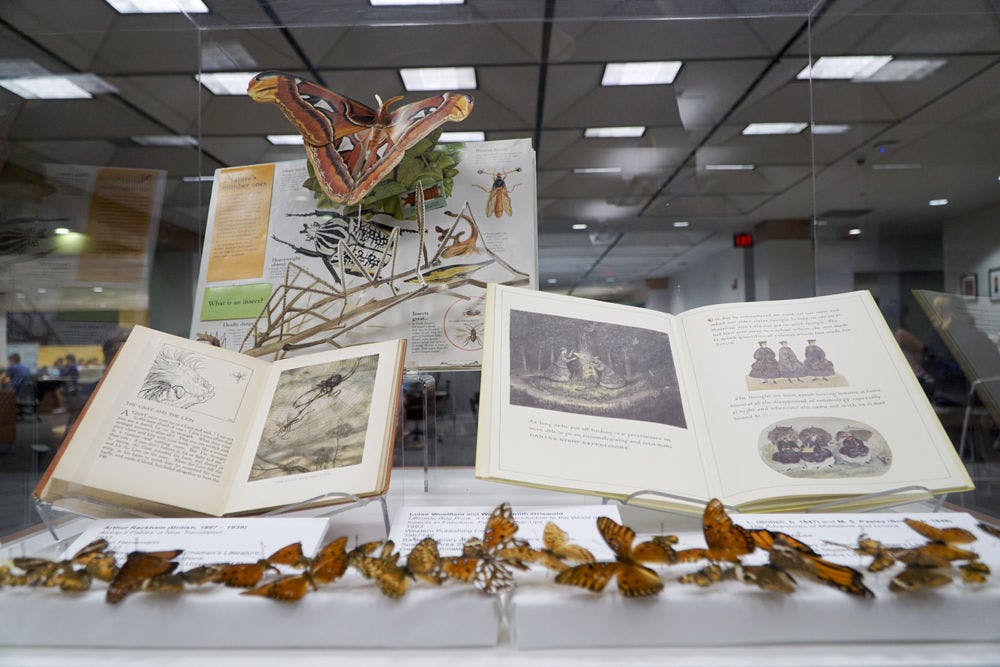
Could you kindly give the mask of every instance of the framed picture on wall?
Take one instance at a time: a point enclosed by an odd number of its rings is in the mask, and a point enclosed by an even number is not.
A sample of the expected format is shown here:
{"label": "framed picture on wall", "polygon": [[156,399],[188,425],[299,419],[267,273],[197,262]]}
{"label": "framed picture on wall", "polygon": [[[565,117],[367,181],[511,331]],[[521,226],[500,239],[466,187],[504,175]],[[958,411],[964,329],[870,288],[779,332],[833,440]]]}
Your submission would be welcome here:
{"label": "framed picture on wall", "polygon": [[988,274],[988,293],[991,301],[1000,301],[1000,267],[989,269]]}
{"label": "framed picture on wall", "polygon": [[976,273],[966,273],[961,276],[960,281],[960,294],[965,297],[978,297],[978,279]]}

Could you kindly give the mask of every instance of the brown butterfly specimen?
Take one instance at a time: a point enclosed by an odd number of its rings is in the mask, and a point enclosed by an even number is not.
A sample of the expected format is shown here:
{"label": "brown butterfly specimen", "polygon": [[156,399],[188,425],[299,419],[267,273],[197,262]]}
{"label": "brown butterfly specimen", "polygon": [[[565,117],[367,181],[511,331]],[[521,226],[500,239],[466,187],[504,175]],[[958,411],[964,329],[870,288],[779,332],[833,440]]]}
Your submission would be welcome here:
{"label": "brown butterfly specimen", "polygon": [[952,576],[938,568],[918,567],[908,567],[899,573],[890,581],[889,590],[895,592],[911,592],[923,589],[939,587],[952,582]]}
{"label": "brown butterfly specimen", "polygon": [[280,573],[276,565],[300,565],[304,560],[301,543],[293,543],[278,550],[266,558],[259,560],[255,563],[227,564],[222,565],[214,580],[228,587],[251,588],[258,584],[268,569]]}
{"label": "brown butterfly specimen", "polygon": [[780,538],[775,540],[770,551],[770,565],[787,572],[798,572],[850,594],[868,598],[874,598],[874,593],[864,585],[862,573],[852,568],[832,562],[815,555],[806,553],[786,543]]}
{"label": "brown butterfly specimen", "polygon": [[109,544],[105,539],[99,538],[80,549],[70,560],[74,565],[83,565],[87,573],[93,578],[107,582],[112,581],[118,572],[118,568],[114,551],[108,549]]}
{"label": "brown butterfly specimen", "polygon": [[703,530],[707,548],[686,549],[676,552],[678,562],[690,562],[699,560],[720,561],[737,561],[742,556],[753,552],[757,547],[753,532],[741,526],[735,524],[726,512],[722,502],[717,499],[711,499],[707,505],[703,515]]}
{"label": "brown butterfly specimen", "polygon": [[139,588],[148,580],[159,575],[172,573],[176,568],[178,563],[172,560],[182,553],[182,549],[169,551],[149,552],[137,551],[130,553],[117,575],[109,584],[106,595],[106,601],[113,604],[118,603],[130,593]]}
{"label": "brown butterfly specimen", "polygon": [[968,530],[958,527],[954,527],[938,528],[924,522],[906,517],[903,521],[911,528],[927,539],[936,542],[948,544],[966,544],[976,541],[975,535]]}
{"label": "brown butterfly specimen", "polygon": [[676,535],[659,535],[653,537],[648,541],[635,545],[632,551],[632,555],[635,560],[644,563],[673,564],[678,562],[677,552],[673,545],[677,544],[679,540]]}
{"label": "brown butterfly specimen", "polygon": [[530,548],[526,541],[514,537],[518,529],[510,505],[505,502],[493,510],[487,521],[483,538],[469,538],[463,547],[463,554],[459,557],[445,557],[441,559],[441,571],[446,577],[467,583],[471,582],[479,589],[489,594],[499,594],[512,590],[515,585],[512,568],[524,570],[529,569],[523,560],[517,557],[506,557],[501,555],[505,550]]}
{"label": "brown butterfly specimen", "polygon": [[433,538],[427,537],[418,543],[408,555],[405,565],[398,564],[400,554],[393,552],[394,544],[391,540],[383,544],[380,556],[372,557],[363,552],[373,552],[372,543],[363,546],[362,551],[356,553],[352,562],[366,578],[374,579],[383,594],[391,598],[401,598],[408,590],[411,580],[418,579],[439,586],[446,576],[441,572],[441,561],[436,542]]}
{"label": "brown butterfly specimen", "polygon": [[175,593],[179,593],[183,592],[185,585],[185,580],[180,574],[166,573],[148,579],[142,583],[142,590],[150,592]]}
{"label": "brown butterfly specimen", "polygon": [[768,552],[776,540],[780,539],[784,544],[804,553],[817,556],[820,555],[805,543],[783,532],[764,529],[751,529],[750,533],[757,547]]}
{"label": "brown butterfly specimen", "polygon": [[27,557],[14,557],[11,562],[24,573],[11,579],[11,585],[20,586],[49,586],[58,584],[47,583],[61,570],[62,563],[43,558]]}
{"label": "brown butterfly specimen", "polygon": [[552,522],[547,522],[543,531],[543,548],[537,549],[527,546],[502,549],[498,554],[501,558],[512,558],[527,562],[536,562],[549,569],[560,572],[570,567],[565,561],[581,563],[594,562],[595,558],[591,552],[581,546],[570,543],[568,534]]}
{"label": "brown butterfly specimen", "polygon": [[318,183],[332,201],[352,205],[359,202],[402,161],[406,151],[445,122],[463,120],[471,111],[473,100],[467,95],[450,91],[390,110],[403,97],[394,97],[384,102],[378,99],[378,109],[373,109],[360,102],[338,94],[316,84],[282,72],[268,71],[257,75],[249,82],[248,93],[255,102],[275,104],[302,136],[307,156],[314,169]]}
{"label": "brown butterfly specimen", "polygon": [[643,565],[635,558],[632,547],[636,534],[631,528],[622,525],[607,517],[597,517],[597,527],[602,537],[615,554],[616,560],[612,562],[597,562],[581,564],[560,572],[555,578],[556,583],[579,586],[595,592],[603,590],[612,578],[616,578],[619,591],[623,596],[632,597],[655,595],[663,589],[663,582],[655,571]]}
{"label": "brown butterfly specimen", "polygon": [[315,591],[315,585],[310,574],[307,572],[302,574],[284,576],[249,590],[243,591],[242,595],[262,596],[284,602],[294,602],[300,600],[312,587]]}
{"label": "brown butterfly specimen", "polygon": [[207,583],[217,583],[220,573],[230,565],[223,563],[217,563],[215,564],[204,564],[182,572],[178,574],[187,584],[196,585],[201,585]]}
{"label": "brown butterfly specimen", "polygon": [[897,560],[911,567],[923,567],[928,568],[948,566],[952,561],[961,560],[971,561],[978,559],[978,554],[968,550],[953,546],[947,543],[933,541],[919,547],[904,549],[894,553]]}
{"label": "brown butterfly specimen", "polygon": [[971,562],[958,566],[964,583],[981,584],[985,584],[991,572],[990,567],[981,561],[971,561]]}
{"label": "brown butterfly specimen", "polygon": [[785,594],[790,594],[795,591],[797,583],[793,577],[787,571],[768,563],[763,565],[747,566],[736,564],[733,568],[736,580],[748,585],[755,585],[763,590]]}
{"label": "brown butterfly specimen", "polygon": [[854,552],[860,555],[872,556],[873,558],[867,569],[871,572],[879,572],[895,564],[896,560],[896,554],[900,550],[893,548],[887,547],[877,540],[863,534],[858,539],[857,547],[853,548]]}
{"label": "brown butterfly specimen", "polygon": [[727,579],[731,579],[735,578],[735,572],[732,567],[724,569],[719,565],[715,563],[711,563],[697,571],[686,574],[677,578],[678,582],[684,584],[692,584],[702,587],[707,587]]}
{"label": "brown butterfly specimen", "polygon": [[1000,539],[1000,527],[995,526],[984,522],[981,522],[976,525],[980,529],[994,537]]}

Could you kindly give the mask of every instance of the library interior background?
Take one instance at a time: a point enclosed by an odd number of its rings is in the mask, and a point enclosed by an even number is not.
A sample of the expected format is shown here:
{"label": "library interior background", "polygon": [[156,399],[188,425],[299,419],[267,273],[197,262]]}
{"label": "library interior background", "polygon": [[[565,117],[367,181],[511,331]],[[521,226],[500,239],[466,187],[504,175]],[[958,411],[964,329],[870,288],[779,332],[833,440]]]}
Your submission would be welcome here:
{"label": "library interior background", "polygon": [[[991,0],[781,0],[736,2],[631,0],[468,0],[433,6],[386,6],[374,0],[164,0],[161,12],[137,13],[138,0],[5,0],[0,5],[0,345],[8,372],[0,391],[0,536],[38,523],[30,494],[102,375],[108,359],[134,323],[191,338],[214,176],[219,169],[304,159],[303,143],[277,108],[249,98],[246,84],[259,72],[281,70],[366,104],[404,94],[408,102],[449,90],[471,94],[475,106],[463,122],[447,124],[440,144],[529,139],[536,155],[533,170],[479,174],[476,216],[500,223],[510,198],[534,191],[533,201],[513,200],[519,213],[534,207],[523,258],[538,289],[677,313],[708,304],[795,298],[869,289],[978,488],[947,501],[991,516],[1000,514],[1000,31],[1000,5]],[[434,420],[408,402],[395,455],[396,465],[470,466],[474,463],[480,373],[475,370],[419,369]],[[332,273],[338,266],[319,232],[296,222],[285,244],[311,242]],[[483,330],[467,325],[451,343],[473,349]]]}

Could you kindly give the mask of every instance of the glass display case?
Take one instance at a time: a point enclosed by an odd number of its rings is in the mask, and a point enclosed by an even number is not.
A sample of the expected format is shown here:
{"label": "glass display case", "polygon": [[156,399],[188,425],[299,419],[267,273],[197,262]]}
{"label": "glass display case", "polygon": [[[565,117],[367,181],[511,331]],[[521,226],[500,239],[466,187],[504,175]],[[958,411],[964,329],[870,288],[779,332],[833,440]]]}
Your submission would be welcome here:
{"label": "glass display case", "polygon": [[[191,338],[215,175],[219,169],[304,159],[302,140],[279,111],[246,96],[248,81],[262,71],[281,70],[373,107],[398,94],[408,102],[449,90],[471,94],[475,105],[466,119],[443,127],[458,142],[530,139],[535,155],[537,288],[675,313],[710,304],[784,299],[870,289],[956,447],[960,444],[977,491],[950,497],[953,504],[997,515],[996,479],[1000,462],[999,425],[913,293],[925,289],[978,301],[971,325],[991,355],[997,356],[1000,292],[1000,33],[996,5],[985,0],[927,1],[794,0],[764,1],[470,0],[429,4],[370,0],[165,0],[144,14],[139,0],[8,0],[0,6],[0,306],[0,346],[9,371],[0,392],[0,535],[37,524],[30,494],[133,323]],[[439,469],[462,467],[471,481],[480,394],[478,371],[418,368],[407,378],[396,460],[401,469],[418,469],[424,491],[433,489]],[[519,174],[503,180],[486,174],[472,213],[502,226],[496,180],[518,195]]]}

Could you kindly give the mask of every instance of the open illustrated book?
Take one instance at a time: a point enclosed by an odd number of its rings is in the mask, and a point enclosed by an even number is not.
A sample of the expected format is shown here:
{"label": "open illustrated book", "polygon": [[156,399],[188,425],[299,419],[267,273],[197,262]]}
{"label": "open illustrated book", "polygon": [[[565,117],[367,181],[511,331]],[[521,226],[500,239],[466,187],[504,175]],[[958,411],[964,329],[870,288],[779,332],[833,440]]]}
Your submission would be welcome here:
{"label": "open illustrated book", "polygon": [[[307,501],[336,491],[365,496],[383,493],[388,487],[405,341],[395,340],[302,356],[273,363],[141,327],[134,328],[35,490],[36,498],[75,510],[83,502],[86,514],[111,515],[116,510],[84,501],[90,499],[161,516],[222,515],[259,512],[265,509]],[[336,496],[325,503],[342,502]]]}
{"label": "open illustrated book", "polygon": [[[917,486],[939,493],[969,490],[973,485],[869,293],[860,292],[786,301],[740,303],[702,307],[679,315],[491,284],[488,290],[476,470],[478,478],[619,498],[644,489],[691,498],[693,503],[646,495],[636,501],[683,511],[701,512],[696,503],[715,497],[743,511],[794,511],[832,500]],[[860,498],[837,509],[886,502]],[[917,490],[893,496],[902,500],[927,497]]]}

